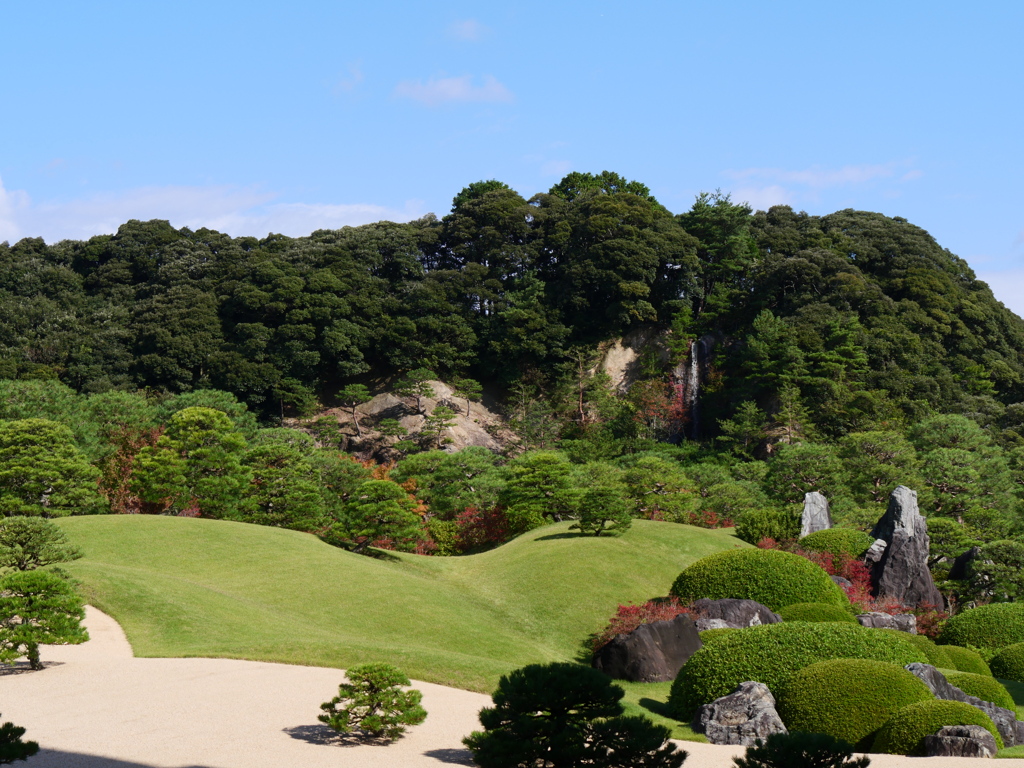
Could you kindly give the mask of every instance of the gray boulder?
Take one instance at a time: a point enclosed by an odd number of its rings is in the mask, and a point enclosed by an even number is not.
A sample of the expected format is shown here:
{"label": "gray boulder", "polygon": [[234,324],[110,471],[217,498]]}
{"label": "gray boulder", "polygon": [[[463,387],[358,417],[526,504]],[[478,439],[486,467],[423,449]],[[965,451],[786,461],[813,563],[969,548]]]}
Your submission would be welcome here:
{"label": "gray boulder", "polygon": [[[717,619],[724,621],[726,627],[735,628],[743,628],[763,624],[771,624],[781,622],[781,617],[762,604],[752,600],[731,598],[714,600],[703,598],[694,602],[690,607],[697,614],[699,627],[702,620]],[[702,629],[713,628],[706,624]]]}
{"label": "gray boulder", "polygon": [[983,727],[975,725],[946,726],[940,729],[937,734],[924,737],[925,755],[929,757],[941,756],[990,758],[994,756],[997,750],[995,739],[989,731]]}
{"label": "gray boulder", "polygon": [[914,606],[928,604],[943,608],[944,601],[933,580],[927,564],[930,545],[925,518],[919,513],[916,492],[904,486],[898,486],[891,495],[886,513],[881,517],[872,532],[876,540],[865,557],[865,563],[871,572],[873,591],[876,596],[894,598],[906,605]]}
{"label": "gray boulder", "polygon": [[656,682],[674,680],[680,669],[694,652],[702,646],[697,627],[689,616],[682,615],[670,620],[641,625],[631,633],[617,635],[594,655],[592,665],[615,679],[623,679],[633,682]]}
{"label": "gray boulder", "polygon": [[870,628],[893,629],[911,634],[917,634],[916,617],[912,614],[904,614],[892,615],[880,612],[871,612],[857,615],[857,620],[862,626]]}
{"label": "gray boulder", "polygon": [[701,632],[706,630],[717,629],[735,628],[730,626],[727,622],[721,619],[713,618],[697,618],[696,623],[697,629]]}
{"label": "gray boulder", "polygon": [[818,491],[805,493],[801,524],[800,538],[804,537],[811,533],[832,528],[833,524],[828,499]]}
{"label": "gray boulder", "polygon": [[740,745],[751,746],[758,739],[765,739],[772,734],[787,732],[775,708],[776,702],[767,686],[759,682],[748,681],[740,684],[736,691],[701,707],[692,724],[695,731],[705,734],[712,744]]}
{"label": "gray boulder", "polygon": [[852,582],[844,577],[833,575],[829,578],[836,584],[841,587],[848,587],[852,586]]}
{"label": "gray boulder", "polygon": [[952,685],[934,666],[921,663],[912,663],[905,668],[923,681],[938,699],[965,702],[975,707],[990,717],[997,729],[1006,747],[1024,744],[1024,722],[1017,721],[1015,713],[1008,709],[999,707],[994,704],[966,694],[960,689]]}

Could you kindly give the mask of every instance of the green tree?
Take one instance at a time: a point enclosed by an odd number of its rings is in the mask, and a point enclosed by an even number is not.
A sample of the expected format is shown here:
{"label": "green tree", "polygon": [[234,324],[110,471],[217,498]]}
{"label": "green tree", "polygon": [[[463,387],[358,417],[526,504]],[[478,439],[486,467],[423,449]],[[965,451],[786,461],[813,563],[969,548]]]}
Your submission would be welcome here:
{"label": "green tree", "polygon": [[243,463],[247,442],[224,412],[204,407],[191,407],[175,413],[171,418],[166,431],[153,448],[144,448],[139,455],[133,484],[140,498],[152,505],[156,511],[172,513],[191,512],[218,518],[232,517],[244,509],[245,495],[251,481],[251,473]]}
{"label": "green tree", "polygon": [[388,538],[399,548],[410,548],[415,539],[422,534],[422,521],[415,511],[416,503],[407,492],[394,482],[385,480],[367,480],[356,488],[346,507],[345,529],[340,532],[350,543],[353,552],[362,553],[375,541]]}
{"label": "green tree", "polygon": [[816,734],[797,732],[771,734],[766,740],[757,739],[753,746],[748,747],[743,758],[733,758],[736,768],[819,768],[868,768],[871,759],[866,756],[853,758],[854,746],[826,734]]}
{"label": "green tree", "polygon": [[342,405],[350,409],[353,424],[355,425],[358,437],[362,438],[362,433],[357,414],[356,409],[359,405],[370,400],[372,396],[369,390],[365,385],[359,384],[348,384],[338,392],[338,398]]}
{"label": "green tree", "polygon": [[26,571],[58,563],[69,562],[80,558],[84,555],[81,550],[69,542],[66,535],[62,529],[48,520],[36,517],[9,517],[0,519],[0,567],[20,571]]}
{"label": "green tree", "polygon": [[606,486],[599,486],[588,490],[583,494],[579,508],[579,521],[569,528],[580,530],[582,534],[591,534],[598,537],[605,532],[616,534],[622,533],[631,526],[632,520],[627,502],[616,489]]}
{"label": "green tree", "polygon": [[556,521],[576,516],[578,497],[577,491],[570,482],[571,465],[566,457],[553,451],[532,451],[515,458],[504,467],[505,482],[499,500],[507,508],[509,518],[518,533],[542,525],[545,517],[549,517]]}
{"label": "green tree", "polygon": [[67,426],[43,419],[32,418],[0,422],[0,513],[7,515],[23,515],[53,517],[98,512],[103,501],[95,488],[99,473],[75,446],[72,432]]}
{"label": "green tree", "polygon": [[[323,500],[319,485],[320,478],[312,461],[298,446],[287,442],[287,435],[273,435],[262,440],[245,454],[244,463],[251,473],[251,483],[246,492],[248,502],[236,517],[241,521],[308,531],[314,530],[324,522]],[[265,430],[269,432],[287,433],[294,430]]]}
{"label": "green tree", "polygon": [[839,440],[839,454],[848,478],[849,486],[855,500],[862,503],[885,504],[891,491],[900,484],[913,488],[921,488],[921,479],[918,470],[917,454],[910,442],[900,433],[891,431],[871,431],[847,434]]}
{"label": "green tree", "polygon": [[426,719],[427,713],[421,705],[422,693],[414,689],[402,690],[410,685],[410,679],[396,668],[385,663],[372,663],[354,667],[346,671],[347,682],[340,684],[338,695],[320,706],[324,713],[317,718],[345,737],[356,731],[373,738],[391,741],[403,736],[407,726],[418,725]]}
{"label": "green tree", "polygon": [[445,432],[456,425],[455,416],[455,412],[447,406],[439,405],[424,419],[423,431],[428,437],[429,442],[433,443],[435,447],[439,447],[443,444],[444,440],[443,436]]}
{"label": "green tree", "polygon": [[766,491],[776,500],[785,503],[802,503],[807,492],[819,491],[831,499],[846,495],[843,467],[835,451],[831,446],[815,443],[782,446],[768,464],[768,469],[764,482]]}
{"label": "green tree", "polygon": [[472,733],[462,741],[472,752],[475,763],[483,768],[533,768],[541,765],[559,768],[588,765],[606,768],[632,768],[637,765],[652,768],[678,768],[688,755],[668,741],[669,730],[643,717],[622,717],[624,691],[598,670],[569,663],[554,663],[545,665],[529,665],[502,677],[493,696],[493,706],[480,711],[480,720],[485,730]]}
{"label": "green tree", "polygon": [[466,400],[467,409],[466,414],[468,419],[471,415],[470,411],[472,402],[479,402],[482,396],[483,390],[482,386],[478,381],[468,378],[458,378],[453,383],[453,390],[456,395]]}
{"label": "green tree", "polygon": [[76,644],[88,640],[88,634],[81,625],[84,615],[83,601],[68,580],[43,570],[13,571],[0,579],[0,664],[26,655],[32,669],[42,669],[39,651],[40,644]]}
{"label": "green tree", "polygon": [[0,764],[11,764],[17,761],[23,761],[37,753],[39,749],[38,743],[33,741],[24,742],[21,737],[25,734],[25,729],[17,726],[10,722],[5,722],[0,727]]}
{"label": "green tree", "polygon": [[433,371],[426,368],[416,368],[410,372],[394,386],[394,393],[400,397],[415,397],[417,413],[423,413],[423,397],[433,397],[435,394],[432,386],[429,382],[438,378]]}

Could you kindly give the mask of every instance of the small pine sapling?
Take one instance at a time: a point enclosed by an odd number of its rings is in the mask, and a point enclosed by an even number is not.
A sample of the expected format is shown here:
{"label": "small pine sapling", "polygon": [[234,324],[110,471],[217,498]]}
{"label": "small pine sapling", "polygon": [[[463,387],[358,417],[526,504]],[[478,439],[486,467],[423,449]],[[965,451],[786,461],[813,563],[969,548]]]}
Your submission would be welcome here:
{"label": "small pine sapling", "polygon": [[356,429],[357,437],[361,438],[362,434],[356,409],[360,405],[370,400],[373,397],[367,387],[361,384],[348,384],[338,392],[338,397],[342,405],[350,409],[351,413],[352,421]]}
{"label": "small pine sapling", "polygon": [[319,720],[344,736],[351,736],[357,731],[370,738],[392,741],[404,735],[407,726],[421,724],[428,715],[420,704],[422,697],[421,691],[406,688],[411,682],[401,671],[389,664],[372,663],[350,668],[346,674],[348,681],[339,685],[339,695],[320,705],[325,714],[317,716]]}
{"label": "small pine sapling", "polygon": [[68,581],[52,573],[39,570],[27,571],[15,571],[0,579],[0,663],[11,661],[21,656],[28,658],[31,669],[43,669],[38,648],[42,644],[75,644],[88,641],[88,634],[81,624],[84,617],[83,601]]}
{"label": "small pine sapling", "polygon": [[453,382],[453,390],[456,395],[466,400],[467,409],[466,412],[467,418],[471,418],[471,403],[480,401],[483,392],[482,385],[476,380],[469,378],[460,378]]}

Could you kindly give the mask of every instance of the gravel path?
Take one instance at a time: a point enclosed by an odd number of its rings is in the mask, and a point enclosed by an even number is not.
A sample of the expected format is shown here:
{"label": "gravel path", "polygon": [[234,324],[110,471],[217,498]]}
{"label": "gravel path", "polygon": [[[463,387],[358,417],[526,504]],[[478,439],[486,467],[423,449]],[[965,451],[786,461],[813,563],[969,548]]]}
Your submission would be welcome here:
{"label": "gravel path", "polygon": [[[2,719],[27,728],[26,738],[39,742],[42,750],[25,764],[28,768],[331,768],[443,768],[447,765],[473,765],[461,744],[462,737],[478,728],[477,711],[491,702],[488,696],[418,681],[413,683],[422,693],[429,718],[390,746],[346,745],[334,740],[332,731],[318,722],[319,704],[333,696],[342,678],[339,670],[221,659],[136,659],[117,622],[95,609],[87,606],[86,624],[93,639],[79,646],[46,646],[41,653],[47,668],[34,673],[21,663],[12,671],[0,672],[0,711]],[[690,754],[685,768],[732,768],[732,756],[742,754],[742,748],[679,742]],[[926,759],[872,755],[872,765],[881,768],[916,765],[926,768],[956,768],[978,764],[970,759]],[[1024,768],[1024,760],[999,761],[1000,768]]]}

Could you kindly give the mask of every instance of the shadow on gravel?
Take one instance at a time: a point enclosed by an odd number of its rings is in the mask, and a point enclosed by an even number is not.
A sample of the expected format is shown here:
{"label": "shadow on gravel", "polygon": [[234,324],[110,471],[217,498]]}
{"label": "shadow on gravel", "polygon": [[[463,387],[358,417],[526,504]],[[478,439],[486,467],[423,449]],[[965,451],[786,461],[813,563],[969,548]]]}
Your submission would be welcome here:
{"label": "shadow on gravel", "polygon": [[[114,758],[78,753],[74,753],[58,750],[52,750],[43,748],[34,756],[28,759],[27,764],[33,768],[157,768],[150,764],[119,760]],[[211,766],[192,764],[178,768],[212,768]]]}
{"label": "shadow on gravel", "polygon": [[[3,676],[44,671],[42,670],[32,670],[28,661],[24,662],[17,662],[5,664],[0,664],[0,676]],[[44,660],[43,665],[44,669],[54,667],[63,666],[66,662],[45,662]]]}
{"label": "shadow on gravel", "polygon": [[343,736],[326,725],[302,725],[282,729],[287,734],[292,738],[313,744],[322,745],[331,745],[341,747],[372,746],[386,746],[392,742],[387,739],[377,738],[358,733],[348,736]]}
{"label": "shadow on gravel", "polygon": [[444,749],[437,749],[424,752],[424,756],[431,757],[443,763],[459,765],[472,766],[476,765],[472,759],[471,754],[467,749],[446,748]]}

